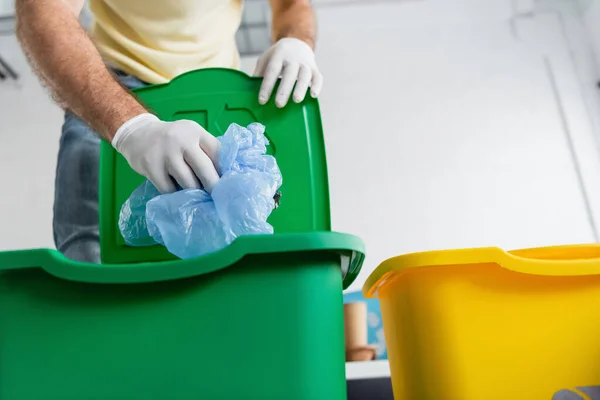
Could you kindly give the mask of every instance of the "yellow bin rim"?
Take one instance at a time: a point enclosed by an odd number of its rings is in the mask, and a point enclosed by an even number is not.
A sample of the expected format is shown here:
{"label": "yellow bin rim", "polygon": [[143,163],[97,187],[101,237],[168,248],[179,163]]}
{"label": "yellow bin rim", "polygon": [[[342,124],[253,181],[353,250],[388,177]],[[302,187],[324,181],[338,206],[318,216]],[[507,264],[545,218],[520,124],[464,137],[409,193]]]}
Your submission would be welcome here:
{"label": "yellow bin rim", "polygon": [[416,268],[474,264],[487,264],[494,263],[510,271],[532,275],[555,276],[575,276],[600,275],[600,244],[580,244],[575,245],[543,247],[506,251],[497,247],[492,247],[435,251],[421,252],[404,255],[389,259],[380,264],[370,275],[363,286],[363,295],[367,298],[377,297],[379,289],[385,284]]}

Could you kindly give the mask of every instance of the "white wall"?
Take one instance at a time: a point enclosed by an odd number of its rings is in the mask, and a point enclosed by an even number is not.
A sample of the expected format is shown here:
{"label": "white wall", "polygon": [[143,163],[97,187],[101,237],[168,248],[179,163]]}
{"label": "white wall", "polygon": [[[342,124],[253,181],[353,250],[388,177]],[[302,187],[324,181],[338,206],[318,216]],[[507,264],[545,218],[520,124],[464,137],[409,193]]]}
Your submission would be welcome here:
{"label": "white wall", "polygon": [[[448,2],[432,1],[377,6],[321,9],[319,13],[320,26],[319,57],[326,81],[322,107],[328,143],[334,228],[361,236],[367,242],[368,258],[363,273],[353,287],[358,289],[370,270],[385,258],[403,253],[430,249],[495,245],[509,248],[594,241],[594,236],[568,143],[568,133],[544,57],[517,36],[508,14],[457,14],[446,20],[436,15],[436,5],[443,7]],[[559,71],[564,75],[574,71]]]}
{"label": "white wall", "polygon": [[53,104],[34,76],[30,72],[24,58],[16,43],[14,37],[0,36],[0,53],[22,76],[17,86],[12,82],[0,82],[0,191],[0,249],[13,249],[37,247],[53,247],[51,223],[53,199],[54,172],[62,117],[60,109]]}
{"label": "white wall", "polygon": [[0,0],[0,16],[5,15],[9,15],[13,14],[14,4],[14,0]]}
{"label": "white wall", "polygon": [[[589,113],[580,96],[577,73],[570,61],[568,44],[558,36],[541,44],[539,39],[560,29],[555,20],[513,18],[515,10],[510,0],[434,0],[383,2],[361,5],[332,0],[318,0],[319,34],[318,59],[326,81],[321,101],[328,149],[334,229],[363,237],[369,250],[365,270],[353,288],[359,288],[369,272],[383,259],[402,253],[430,249],[495,245],[510,248],[595,241],[594,210],[587,210],[583,189],[594,191],[587,183],[600,174]],[[53,173],[61,116],[60,111],[50,103],[34,80],[26,76],[19,90],[0,84],[0,184],[8,194],[0,199],[0,248],[50,246]],[[583,157],[586,180],[577,173]],[[254,60],[244,60],[245,69],[251,72]],[[24,64],[19,55],[12,49],[14,62]],[[18,210],[26,210],[27,224]],[[6,44],[0,41],[0,50],[4,55]],[[28,228],[34,220],[38,222],[35,229]]]}
{"label": "white wall", "polygon": [[600,0],[589,0],[585,2],[585,6],[583,7],[585,24],[588,30],[590,38],[593,44],[596,58],[598,65],[600,65]]}

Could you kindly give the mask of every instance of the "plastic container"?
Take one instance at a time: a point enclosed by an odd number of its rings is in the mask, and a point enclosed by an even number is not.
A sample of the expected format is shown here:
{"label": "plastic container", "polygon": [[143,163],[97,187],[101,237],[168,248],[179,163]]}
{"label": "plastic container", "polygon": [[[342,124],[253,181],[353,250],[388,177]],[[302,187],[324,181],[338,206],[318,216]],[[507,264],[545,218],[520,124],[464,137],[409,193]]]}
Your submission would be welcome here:
{"label": "plastic container", "polygon": [[497,248],[487,248],[416,253],[387,260],[370,275],[362,289],[366,297],[379,297],[382,312],[395,400],[446,400],[519,399],[543,400],[596,399],[600,391],[600,245],[587,245],[530,249],[507,252]]}
{"label": "plastic container", "polygon": [[117,228],[118,209],[131,192],[142,181],[108,145],[102,145],[100,216],[103,265],[73,262],[52,249],[0,252],[0,400],[87,399],[237,399],[346,400],[342,290],[354,280],[363,261],[363,242],[352,236],[329,232],[329,202],[324,147],[317,102],[313,99],[285,108],[278,117],[273,103],[259,107],[256,98],[260,81],[235,71],[218,69],[190,72],[167,84],[140,89],[139,97],[163,119],[191,118],[200,121],[211,133],[220,134],[232,121],[244,125],[256,120],[265,124],[284,177],[282,205],[271,216],[276,235],[242,237],[223,250],[196,259],[178,260],[161,247],[127,248]]}
{"label": "plastic container", "polygon": [[[283,175],[281,206],[273,212],[269,220],[277,233],[295,233],[331,230],[329,192],[324,140],[318,101],[309,96],[300,104],[291,102],[283,109],[276,108],[273,97],[264,107],[258,103],[258,93],[262,79],[252,78],[239,71],[226,69],[205,69],[183,74],[167,84],[144,87],[135,91],[140,99],[164,121],[183,119],[194,120],[214,135],[221,136],[232,122],[244,126],[257,121],[266,126],[265,133],[271,144],[268,148],[269,153],[275,156]],[[101,156],[100,208],[101,250],[103,263],[113,263],[170,260],[176,259],[163,246],[144,248],[126,246],[118,227],[118,214],[121,206],[127,199],[133,190],[143,182],[143,178],[134,172],[123,157],[114,151],[110,144],[103,142]]]}

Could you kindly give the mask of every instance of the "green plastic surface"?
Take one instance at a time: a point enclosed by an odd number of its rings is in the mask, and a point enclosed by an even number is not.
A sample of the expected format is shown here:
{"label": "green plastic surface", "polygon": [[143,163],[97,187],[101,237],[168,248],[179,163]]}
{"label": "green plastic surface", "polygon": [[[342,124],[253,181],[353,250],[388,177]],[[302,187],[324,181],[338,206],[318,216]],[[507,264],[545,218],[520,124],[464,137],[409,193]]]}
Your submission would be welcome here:
{"label": "green plastic surface", "polygon": [[205,70],[184,75],[167,85],[143,89],[139,96],[164,119],[191,118],[202,123],[218,135],[233,121],[244,125],[255,119],[265,124],[284,177],[282,204],[270,220],[277,232],[273,235],[241,237],[221,251],[188,260],[174,259],[163,247],[131,248],[124,246],[116,225],[121,204],[142,180],[105,144],[102,151],[101,221],[103,265],[71,261],[55,250],[42,249],[0,252],[0,400],[125,399],[227,399],[346,400],[342,292],[357,276],[364,258],[364,244],[355,237],[329,231],[329,205],[324,148],[317,101],[313,99],[277,111],[271,103],[263,108],[254,103],[260,82],[236,71]]}
{"label": "green plastic surface", "polygon": [[[244,126],[252,122],[259,122],[266,126],[266,135],[271,143],[269,150],[276,158],[283,175],[281,206],[273,212],[269,220],[277,233],[320,231],[330,231],[330,209],[325,149],[318,100],[309,97],[300,104],[291,103],[283,109],[278,109],[272,100],[262,107],[257,100],[261,78],[252,78],[242,72],[226,69],[204,69],[183,74],[167,84],[144,87],[135,91],[139,98],[162,120],[192,119],[216,136],[221,136],[232,122]],[[143,182],[143,178],[134,172],[123,158],[107,143],[103,143],[101,150],[101,182],[100,223],[102,263],[118,263],[166,260],[176,258],[160,246],[142,248],[126,246],[118,228],[118,216],[121,206],[135,188]]]}
{"label": "green plastic surface", "polygon": [[[0,400],[114,399],[232,399],[346,400],[342,299],[342,258],[357,266],[362,262],[361,241],[348,236],[324,232],[238,239],[235,263],[215,272],[194,276],[203,264],[201,259],[131,265],[94,265],[72,262],[52,250],[0,253]],[[258,254],[261,247],[272,252]]]}
{"label": "green plastic surface", "polygon": [[183,260],[179,259],[155,262],[116,264],[105,264],[101,265],[70,260],[56,250],[42,249],[19,250],[0,252],[0,271],[11,271],[23,269],[40,268],[57,278],[84,283],[119,284],[148,283],[186,278],[218,272],[238,263],[249,257],[271,254],[309,254],[322,252],[338,255],[340,275],[343,279],[341,286],[345,289],[352,283],[360,271],[364,258],[364,243],[359,239],[350,235],[333,232],[306,233],[242,236],[225,249],[196,258]]}

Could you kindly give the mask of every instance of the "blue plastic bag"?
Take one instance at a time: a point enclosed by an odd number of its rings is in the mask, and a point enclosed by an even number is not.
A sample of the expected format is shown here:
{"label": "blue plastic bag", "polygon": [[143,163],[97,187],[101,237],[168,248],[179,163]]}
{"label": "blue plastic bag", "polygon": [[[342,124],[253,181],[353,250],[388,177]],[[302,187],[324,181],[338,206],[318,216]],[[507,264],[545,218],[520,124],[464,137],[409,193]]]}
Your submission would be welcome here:
{"label": "blue plastic bag", "polygon": [[129,246],[147,246],[161,243],[173,254],[181,258],[192,258],[219,250],[227,246],[239,236],[254,234],[273,234],[273,227],[266,221],[276,205],[277,192],[282,182],[282,176],[274,157],[265,154],[269,143],[264,134],[264,125],[254,123],[245,128],[232,123],[223,136],[219,137],[221,144],[219,156],[219,166],[221,178],[214,188],[211,196],[206,191],[199,189],[189,189],[162,195],[158,191],[150,182],[146,181],[132,193],[121,209],[119,221],[120,232]]}

